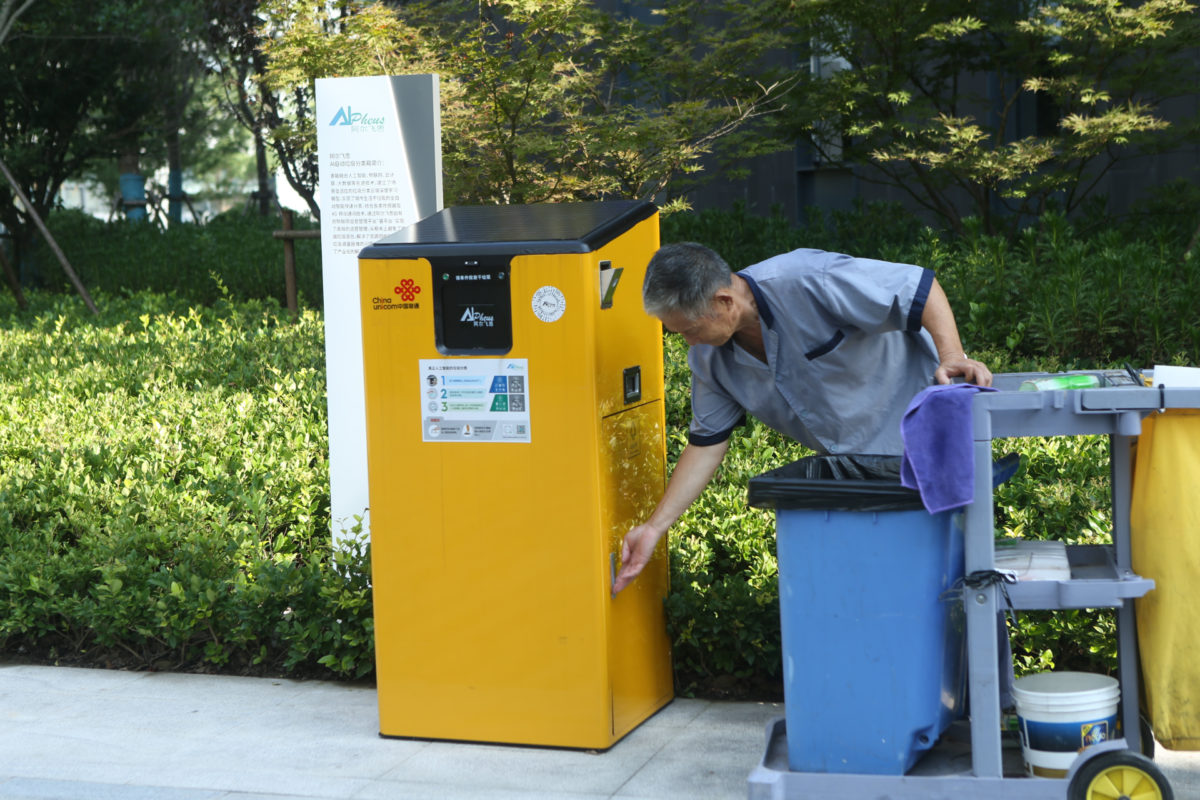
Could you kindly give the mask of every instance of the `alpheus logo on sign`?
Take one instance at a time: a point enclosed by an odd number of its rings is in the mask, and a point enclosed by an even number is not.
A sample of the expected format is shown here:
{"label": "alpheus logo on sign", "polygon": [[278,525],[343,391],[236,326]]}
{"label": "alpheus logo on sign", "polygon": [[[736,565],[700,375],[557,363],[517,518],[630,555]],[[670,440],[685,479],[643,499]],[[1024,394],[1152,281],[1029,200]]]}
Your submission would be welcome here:
{"label": "alpheus logo on sign", "polygon": [[494,316],[478,311],[472,307],[468,307],[460,319],[461,323],[469,324],[476,328],[483,327],[494,327]]}
{"label": "alpheus logo on sign", "polygon": [[368,112],[354,112],[350,105],[339,108],[328,126],[349,126],[355,131],[383,132],[385,123],[385,117],[378,115],[373,115]]}

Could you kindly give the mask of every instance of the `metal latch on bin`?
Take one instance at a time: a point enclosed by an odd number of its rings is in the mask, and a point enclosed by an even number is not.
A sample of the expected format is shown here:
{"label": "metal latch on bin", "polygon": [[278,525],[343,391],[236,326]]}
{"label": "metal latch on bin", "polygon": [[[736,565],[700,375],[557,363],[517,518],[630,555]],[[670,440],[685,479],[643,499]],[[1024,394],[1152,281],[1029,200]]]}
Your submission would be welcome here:
{"label": "metal latch on bin", "polygon": [[623,369],[623,398],[626,405],[640,400],[642,395],[642,386],[641,381],[640,366],[634,366]]}

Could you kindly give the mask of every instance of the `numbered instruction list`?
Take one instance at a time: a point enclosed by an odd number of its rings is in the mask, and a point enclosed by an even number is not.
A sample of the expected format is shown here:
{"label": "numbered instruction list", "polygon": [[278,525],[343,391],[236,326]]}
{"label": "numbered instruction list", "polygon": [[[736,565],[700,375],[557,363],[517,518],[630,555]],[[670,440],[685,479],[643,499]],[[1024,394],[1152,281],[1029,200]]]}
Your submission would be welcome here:
{"label": "numbered instruction list", "polygon": [[423,440],[429,442],[530,442],[528,360],[507,358],[493,359],[423,359],[419,360]]}

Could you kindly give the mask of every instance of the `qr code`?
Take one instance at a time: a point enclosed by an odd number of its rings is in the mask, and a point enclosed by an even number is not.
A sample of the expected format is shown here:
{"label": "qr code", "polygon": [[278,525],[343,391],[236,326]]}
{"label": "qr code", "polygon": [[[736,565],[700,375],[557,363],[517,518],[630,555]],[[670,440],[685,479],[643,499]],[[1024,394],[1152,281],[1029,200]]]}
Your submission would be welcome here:
{"label": "qr code", "polygon": [[524,383],[524,376],[508,376],[508,392],[522,394],[525,392]]}
{"label": "qr code", "polygon": [[525,396],[522,394],[508,394],[509,404],[509,411],[514,412],[523,412],[525,409]]}

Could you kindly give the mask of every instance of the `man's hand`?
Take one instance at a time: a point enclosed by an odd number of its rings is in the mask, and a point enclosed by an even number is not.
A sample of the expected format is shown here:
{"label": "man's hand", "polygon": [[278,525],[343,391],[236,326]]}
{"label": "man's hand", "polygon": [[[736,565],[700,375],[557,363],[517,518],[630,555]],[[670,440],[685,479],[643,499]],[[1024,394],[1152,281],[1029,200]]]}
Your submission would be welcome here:
{"label": "man's hand", "polygon": [[984,387],[989,387],[992,383],[992,375],[989,369],[980,362],[970,359],[964,354],[952,354],[942,359],[934,375],[936,382],[940,384],[948,384],[956,377],[961,377],[967,382]]}
{"label": "man's hand", "polygon": [[649,561],[662,534],[645,523],[630,530],[624,538],[621,551],[621,568],[612,587],[612,592],[614,596],[635,579],[641,572]]}

